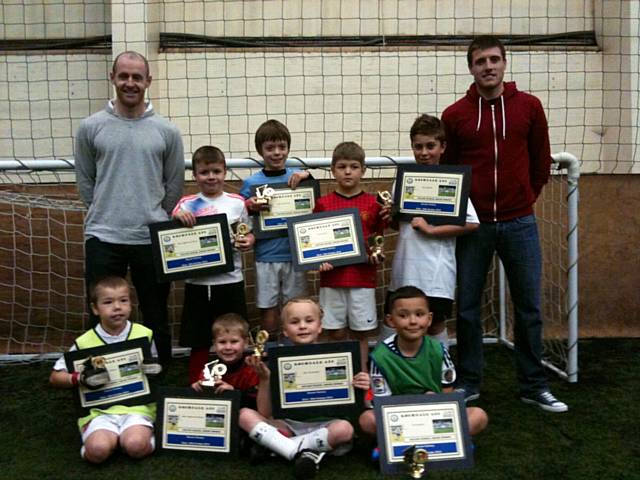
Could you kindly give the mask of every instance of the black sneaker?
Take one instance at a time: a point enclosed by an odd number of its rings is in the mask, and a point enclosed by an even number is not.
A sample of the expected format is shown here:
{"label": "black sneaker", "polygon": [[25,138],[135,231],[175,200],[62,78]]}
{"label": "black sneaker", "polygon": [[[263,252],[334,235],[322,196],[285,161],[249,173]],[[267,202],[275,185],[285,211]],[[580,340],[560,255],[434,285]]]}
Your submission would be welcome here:
{"label": "black sneaker", "polygon": [[249,463],[252,465],[258,465],[263,463],[271,457],[271,452],[265,447],[257,443],[253,442],[249,450]]}
{"label": "black sneaker", "polygon": [[297,453],[294,462],[294,475],[296,479],[301,480],[311,479],[314,478],[319,469],[319,464],[325,453],[321,453],[314,450],[304,449]]}
{"label": "black sneaker", "polygon": [[455,393],[461,393],[464,395],[464,399],[465,403],[471,402],[479,399],[480,394],[477,388],[466,385],[461,385],[455,389]]}
{"label": "black sneaker", "polygon": [[547,412],[560,413],[568,411],[568,406],[564,402],[558,401],[549,390],[545,390],[536,394],[525,396],[523,394],[520,398],[524,403],[536,405]]}

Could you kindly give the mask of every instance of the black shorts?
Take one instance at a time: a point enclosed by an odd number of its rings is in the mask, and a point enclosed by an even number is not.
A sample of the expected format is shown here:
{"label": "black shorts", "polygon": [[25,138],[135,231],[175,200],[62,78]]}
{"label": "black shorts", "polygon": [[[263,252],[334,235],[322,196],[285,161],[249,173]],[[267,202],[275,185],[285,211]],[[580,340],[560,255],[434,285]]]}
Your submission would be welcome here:
{"label": "black shorts", "polygon": [[247,319],[247,314],[244,281],[236,283],[208,286],[185,283],[184,300],[179,344],[184,347],[200,348],[212,345],[211,329],[213,322],[218,316],[228,313],[236,313]]}

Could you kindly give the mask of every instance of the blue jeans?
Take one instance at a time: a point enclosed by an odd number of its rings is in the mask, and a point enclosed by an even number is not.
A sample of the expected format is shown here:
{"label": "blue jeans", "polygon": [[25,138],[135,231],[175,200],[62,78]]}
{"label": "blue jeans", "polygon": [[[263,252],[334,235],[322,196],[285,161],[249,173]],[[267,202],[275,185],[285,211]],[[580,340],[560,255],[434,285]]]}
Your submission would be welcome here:
{"label": "blue jeans", "polygon": [[458,375],[459,383],[478,390],[482,380],[483,362],[483,332],[481,316],[482,297],[488,270],[496,251],[504,266],[514,307],[515,316],[514,333],[515,357],[520,394],[534,394],[547,389],[547,380],[542,363],[542,323],[540,310],[541,252],[535,216],[529,215],[508,221],[493,223],[481,223],[479,229],[470,235],[457,237],[457,250],[458,304],[457,329]]}

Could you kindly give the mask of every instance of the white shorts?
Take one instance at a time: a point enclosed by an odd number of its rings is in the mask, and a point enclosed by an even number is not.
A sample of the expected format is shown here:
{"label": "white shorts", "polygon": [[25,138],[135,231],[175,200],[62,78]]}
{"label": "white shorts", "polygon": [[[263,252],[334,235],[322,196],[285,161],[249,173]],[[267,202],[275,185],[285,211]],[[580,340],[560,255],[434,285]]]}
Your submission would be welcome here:
{"label": "white shorts", "polygon": [[88,437],[97,430],[107,430],[114,433],[119,436],[128,428],[133,426],[140,425],[150,427],[153,431],[153,424],[150,418],[140,414],[133,413],[131,414],[102,414],[90,421],[90,422],[82,433],[82,441],[85,442]]}
{"label": "white shorts", "polygon": [[353,331],[368,331],[376,329],[378,324],[377,317],[375,293],[375,288],[335,288],[323,287],[319,289],[319,302],[324,311],[324,316],[322,320],[322,327],[328,330],[332,330],[348,328]]}
{"label": "white shorts", "polygon": [[307,294],[306,273],[294,271],[293,267],[291,262],[256,262],[256,306],[263,309],[277,307],[280,303],[285,304],[289,299]]}

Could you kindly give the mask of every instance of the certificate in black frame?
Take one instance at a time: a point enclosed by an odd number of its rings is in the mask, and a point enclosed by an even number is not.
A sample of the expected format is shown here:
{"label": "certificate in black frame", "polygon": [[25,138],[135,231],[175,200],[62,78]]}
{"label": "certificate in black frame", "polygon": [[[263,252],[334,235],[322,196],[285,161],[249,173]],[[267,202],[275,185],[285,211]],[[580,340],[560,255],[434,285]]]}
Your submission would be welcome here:
{"label": "certificate in black frame", "polygon": [[[260,218],[262,212],[257,212],[252,215],[253,221],[253,232],[257,239],[283,237],[288,236],[288,230],[286,218],[295,218],[298,217],[277,217],[281,220],[274,229],[263,230]],[[287,183],[283,183],[269,184],[268,186],[276,190],[285,190],[293,192],[301,188],[313,188],[313,201],[311,205],[309,214],[311,214],[317,200],[320,196],[320,185],[317,179],[309,178],[299,183],[295,190],[290,188]],[[263,187],[260,185],[253,185],[251,188],[251,195],[256,196],[256,189]]]}
{"label": "certificate in black frame", "polygon": [[[471,167],[467,165],[416,165],[398,165],[397,170],[392,211],[395,218],[404,221],[410,221],[415,217],[424,217],[431,225],[464,225],[466,221],[467,207],[471,185]],[[438,207],[436,203],[428,204],[418,202],[410,208],[403,208],[402,194],[404,182],[412,179],[412,173],[424,176],[431,174],[436,178],[442,175],[455,176],[459,178],[459,203],[457,207],[458,215],[452,215],[447,212],[440,214],[434,212]],[[445,188],[452,188],[447,186],[441,186]],[[430,212],[424,212],[428,208]],[[449,207],[449,204],[442,207]]]}
{"label": "certificate in black frame", "polygon": [[[225,391],[219,394],[215,394],[212,389],[205,388],[201,393],[190,388],[168,387],[159,387],[157,394],[157,409],[155,435],[157,448],[164,453],[176,454],[185,453],[200,455],[204,454],[225,457],[236,457],[239,452],[239,431],[238,420],[241,394],[238,390]],[[192,435],[176,433],[167,435],[177,435],[171,440],[176,444],[172,446],[165,446],[164,436],[167,431],[167,424],[171,422],[171,414],[176,412],[170,412],[172,399],[175,404],[192,402],[194,407],[199,408],[205,405],[217,407],[227,407],[229,416],[229,438],[221,438],[226,445],[218,445],[221,437],[212,436],[208,438],[204,435]],[[219,421],[219,415],[213,414],[212,422]],[[169,409],[164,408],[168,403]],[[206,445],[207,441],[213,445]],[[220,451],[228,448],[228,451]]]}
{"label": "certificate in black frame", "polygon": [[[228,220],[226,214],[217,214],[197,217],[195,227],[186,227],[177,220],[153,223],[149,225],[153,257],[157,280],[161,282],[211,275],[233,271],[234,267],[233,253]],[[215,255],[194,255],[190,258],[173,260],[168,256],[172,254],[166,250],[171,246],[170,239],[171,235],[190,235],[200,227],[205,228],[212,224],[219,225],[224,261],[219,262],[220,258],[216,258]],[[167,265],[167,269],[176,271],[166,271],[165,265],[175,261],[176,265]],[[201,243],[208,238],[204,236],[199,239]],[[216,265],[210,265],[215,262],[220,263]]]}
{"label": "certificate in black frame", "polygon": [[[377,438],[380,449],[380,466],[383,474],[391,475],[407,473],[407,466],[404,462],[391,461],[388,454],[388,439],[390,435],[384,428],[385,409],[389,407],[406,406],[415,409],[433,409],[436,405],[441,411],[449,408],[453,411],[457,411],[459,415],[451,417],[451,423],[456,422],[455,427],[459,433],[461,440],[453,445],[449,441],[438,447],[437,441],[430,444],[418,444],[417,447],[426,449],[429,454],[429,459],[425,465],[426,471],[446,469],[465,469],[472,468],[474,464],[473,449],[469,433],[464,394],[457,392],[443,394],[402,395],[379,397],[374,397],[374,409],[376,421]],[[454,448],[461,450],[456,458],[439,459],[434,450],[445,447],[449,449]],[[414,445],[407,445],[408,448]]]}
{"label": "certificate in black frame", "polygon": [[[268,363],[271,373],[271,379],[270,383],[271,391],[272,414],[274,418],[285,418],[301,420],[328,416],[337,418],[346,417],[356,420],[363,409],[364,391],[350,385],[351,393],[346,393],[353,399],[347,403],[335,404],[328,398],[333,392],[321,389],[313,392],[308,392],[307,396],[314,405],[310,406],[305,404],[304,400],[300,401],[298,406],[283,407],[280,400],[282,387],[278,368],[279,364],[286,365],[287,359],[297,357],[309,357],[309,361],[317,361],[318,356],[330,356],[330,354],[339,353],[351,355],[351,380],[360,370],[360,354],[359,343],[355,341],[347,341],[300,345],[275,346],[268,349]],[[344,389],[335,389],[341,395],[345,395]],[[332,414],[327,415],[328,408]]]}
{"label": "certificate in black frame", "polygon": [[[92,404],[83,408],[80,390],[75,396],[77,408],[81,417],[89,414],[90,409],[98,407],[104,409],[114,405],[123,405],[127,406],[142,405],[155,401],[153,386],[153,382],[143,373],[140,375],[145,376],[148,388],[144,387],[144,380],[142,381],[143,385],[137,383],[133,384],[128,388],[141,388],[149,391],[147,393],[136,395],[129,398],[112,400],[108,399],[123,393],[123,388],[114,389],[111,393],[108,388],[85,392],[85,397],[88,397]],[[102,356],[113,353],[122,353],[139,349],[142,351],[143,360],[151,357],[149,340],[146,337],[138,338],[91,348],[69,351],[64,354],[66,366],[69,373],[73,373],[76,371],[74,363],[80,360],[84,360],[90,356]],[[106,395],[104,401],[99,401],[99,395]],[[91,400],[92,397],[96,397],[96,400]]]}
{"label": "certificate in black frame", "polygon": [[[348,208],[339,210],[315,213],[308,215],[292,218],[287,221],[289,241],[292,254],[292,263],[295,271],[315,270],[319,268],[320,264],[327,262],[331,263],[334,267],[368,262],[368,257],[359,210],[355,208]],[[338,220],[347,216],[351,216],[351,223],[353,227],[353,232],[347,232],[351,237],[356,236],[354,240],[357,245],[342,245],[335,247],[333,252],[326,247],[322,247],[306,252],[312,255],[316,253],[317,260],[301,260],[300,245],[305,245],[304,236],[309,234],[309,228],[318,225],[329,224],[334,220]],[[340,232],[344,234],[344,228],[340,228]],[[342,252],[334,251],[341,248]]]}

